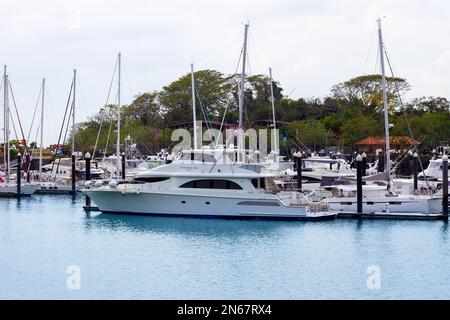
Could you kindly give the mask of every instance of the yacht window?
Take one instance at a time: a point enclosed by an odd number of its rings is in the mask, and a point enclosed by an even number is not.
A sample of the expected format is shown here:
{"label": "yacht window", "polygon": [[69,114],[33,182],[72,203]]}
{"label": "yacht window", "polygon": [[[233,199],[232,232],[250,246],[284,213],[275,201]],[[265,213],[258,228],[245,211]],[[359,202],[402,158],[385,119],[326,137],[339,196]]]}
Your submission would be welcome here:
{"label": "yacht window", "polygon": [[212,188],[215,189],[228,189],[227,186],[229,181],[223,180],[213,180],[212,183],[213,181]]}
{"label": "yacht window", "polygon": [[161,182],[170,179],[169,177],[138,177],[140,178],[135,178],[134,181],[144,182],[148,183],[152,183]]}
{"label": "yacht window", "polygon": [[194,187],[199,188],[206,189],[211,188],[211,182],[213,181],[209,180],[198,180],[194,183],[196,183],[196,186]]}
{"label": "yacht window", "polygon": [[226,190],[224,189],[238,190],[242,190],[242,187],[240,186],[236,183],[232,181],[226,180],[195,180],[186,183],[180,186],[180,188],[191,188],[212,189],[219,189]]}
{"label": "yacht window", "polygon": [[195,188],[195,181],[191,181],[187,183],[186,183],[179,187],[182,188]]}

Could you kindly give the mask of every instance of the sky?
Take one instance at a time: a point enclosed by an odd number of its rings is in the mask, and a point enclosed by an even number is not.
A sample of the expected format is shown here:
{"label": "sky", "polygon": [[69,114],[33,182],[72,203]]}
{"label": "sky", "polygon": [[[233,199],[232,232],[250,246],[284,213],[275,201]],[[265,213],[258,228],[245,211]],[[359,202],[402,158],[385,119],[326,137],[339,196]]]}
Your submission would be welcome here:
{"label": "sky", "polygon": [[[26,135],[30,128],[42,79],[46,78],[44,145],[57,142],[74,68],[78,75],[76,121],[80,122],[95,114],[105,103],[118,52],[122,52],[122,104],[129,104],[137,94],[160,89],[190,71],[190,64],[194,63],[196,69],[214,69],[230,75],[235,72],[243,40],[244,23],[249,22],[249,74],[267,73],[272,66],[274,79],[280,82],[285,94],[292,98],[326,97],[333,85],[359,75],[375,73],[377,56],[376,19],[383,16],[384,41],[397,75],[406,78],[412,86],[407,98],[426,96],[450,96],[450,3],[442,0],[338,0],[190,0],[152,0],[148,1],[126,0],[53,0],[0,0],[0,65],[6,65]],[[30,139],[37,135],[35,125]]]}

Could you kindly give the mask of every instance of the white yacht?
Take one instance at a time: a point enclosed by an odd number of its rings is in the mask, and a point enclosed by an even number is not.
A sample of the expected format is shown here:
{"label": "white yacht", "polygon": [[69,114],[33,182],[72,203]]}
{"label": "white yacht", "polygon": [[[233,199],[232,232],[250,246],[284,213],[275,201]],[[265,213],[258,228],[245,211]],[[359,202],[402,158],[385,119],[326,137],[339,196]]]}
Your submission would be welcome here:
{"label": "white yacht", "polygon": [[[70,178],[72,170],[72,162],[71,158],[59,158],[49,164],[42,166],[43,178],[45,181],[47,178],[52,179],[57,178],[59,179]],[[85,160],[77,160],[75,168],[76,168],[76,177],[84,178],[86,174],[86,164]],[[91,162],[91,169],[90,173],[92,179],[100,178],[104,174],[104,170],[96,166],[95,162]]]}
{"label": "white yacht", "polygon": [[332,219],[337,215],[328,211],[325,203],[312,203],[299,192],[281,192],[273,181],[274,175],[258,173],[235,164],[228,156],[226,152],[220,152],[216,149],[209,151],[200,149],[184,151],[180,159],[136,176],[132,181],[119,183],[115,181],[110,182],[107,186],[92,185],[85,192],[95,203],[102,212],[154,215],[195,216],[203,217],[208,216],[220,217],[313,220]]}
{"label": "white yacht", "polygon": [[[366,185],[363,188],[363,213],[385,213],[396,214],[400,213],[411,214],[417,213],[426,215],[431,214],[442,214],[442,198],[426,196],[397,194],[388,191],[386,186]],[[357,194],[356,185],[338,185],[324,188],[332,193],[332,197],[325,198],[323,202],[327,203],[331,211],[350,213],[357,211]]]}
{"label": "white yacht", "polygon": [[[429,179],[427,180],[442,180],[443,174],[443,170],[442,172],[443,167],[443,163],[442,158],[437,158],[439,159],[434,159],[430,160],[428,167],[422,172],[419,173],[417,177],[421,180]],[[449,168],[450,170],[450,166],[449,164]]]}

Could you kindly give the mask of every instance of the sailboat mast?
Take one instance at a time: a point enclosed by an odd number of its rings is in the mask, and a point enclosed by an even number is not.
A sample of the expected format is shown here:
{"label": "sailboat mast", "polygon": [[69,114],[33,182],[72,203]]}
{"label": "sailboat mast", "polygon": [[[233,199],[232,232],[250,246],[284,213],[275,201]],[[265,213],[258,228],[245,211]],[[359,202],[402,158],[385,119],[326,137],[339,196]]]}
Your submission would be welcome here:
{"label": "sailboat mast", "polygon": [[275,106],[275,102],[273,86],[272,69],[273,68],[269,68],[270,83],[271,97],[272,108],[273,120],[273,127],[274,133],[273,137],[274,141],[273,145],[274,147],[274,151],[279,154],[277,137],[276,130],[276,123]]}
{"label": "sailboat mast", "polygon": [[242,68],[241,78],[239,90],[239,127],[238,146],[239,150],[244,148],[243,137],[243,116],[244,100],[245,78],[246,65],[247,51],[247,40],[249,24],[245,24],[244,35],[243,53]]}
{"label": "sailboat mast", "polygon": [[43,78],[42,85],[42,93],[41,110],[41,114],[40,133],[40,150],[39,165],[39,178],[42,182],[42,171],[43,159],[44,139],[43,135],[44,121],[44,108],[45,88],[45,78]]}
{"label": "sailboat mast", "polygon": [[9,184],[10,174],[10,161],[9,138],[9,95],[8,97],[9,89],[9,84],[7,72],[7,67],[5,64],[4,69],[4,86],[3,84],[4,92],[4,159],[6,179]]}
{"label": "sailboat mast", "polygon": [[384,46],[383,41],[382,30],[381,19],[378,19],[378,25],[379,43],[380,57],[380,61],[382,76],[382,87],[383,95],[384,117],[385,126],[386,152],[386,167],[388,174],[389,184],[390,186],[390,172],[391,168],[390,145],[389,120],[388,113],[387,87],[386,82],[385,68],[384,53]]}
{"label": "sailboat mast", "polygon": [[73,77],[73,92],[72,111],[72,154],[76,153],[75,152],[75,142],[76,124],[75,119],[76,97],[76,84],[77,70],[75,69],[72,71],[74,72]]}
{"label": "sailboat mast", "polygon": [[249,25],[245,24],[244,36],[243,55],[242,69],[240,85],[239,90],[240,88],[239,95],[239,129],[242,129],[243,123],[243,118],[244,96],[245,75],[246,67],[247,45],[247,41],[248,29]]}
{"label": "sailboat mast", "polygon": [[117,132],[116,153],[116,168],[117,176],[119,176],[120,166],[121,162],[120,145],[120,139],[121,117],[121,54],[119,51],[118,56],[118,91],[117,96],[118,100],[117,121]]}
{"label": "sailboat mast", "polygon": [[191,64],[191,77],[192,97],[192,103],[193,123],[193,130],[194,146],[194,150],[196,150],[198,149],[197,140],[197,132],[196,113],[196,108],[195,89],[195,79],[194,68],[194,64]]}

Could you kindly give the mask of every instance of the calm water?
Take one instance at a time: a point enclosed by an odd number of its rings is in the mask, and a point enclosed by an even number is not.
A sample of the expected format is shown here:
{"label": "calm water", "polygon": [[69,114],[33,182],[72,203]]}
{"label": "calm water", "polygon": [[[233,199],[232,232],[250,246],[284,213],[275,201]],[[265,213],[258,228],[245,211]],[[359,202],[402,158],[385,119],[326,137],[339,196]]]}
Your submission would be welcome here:
{"label": "calm water", "polygon": [[[444,222],[365,221],[342,220],[316,223],[216,220],[210,219],[163,218],[96,214],[86,215],[81,208],[83,200],[80,196],[74,200],[69,196],[36,196],[28,199],[0,199],[0,298],[5,299],[123,299],[343,299],[450,298],[450,283],[449,228]],[[367,268],[374,265],[381,269],[381,289],[369,290],[367,284]],[[69,290],[66,283],[69,276],[66,272],[70,265],[79,266],[81,289]]]}

